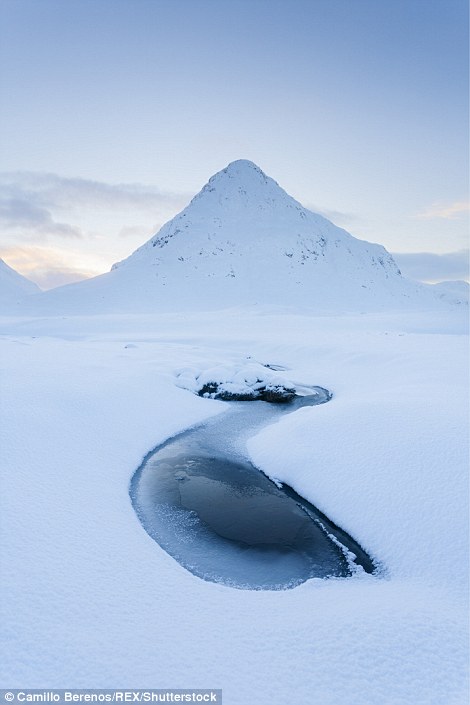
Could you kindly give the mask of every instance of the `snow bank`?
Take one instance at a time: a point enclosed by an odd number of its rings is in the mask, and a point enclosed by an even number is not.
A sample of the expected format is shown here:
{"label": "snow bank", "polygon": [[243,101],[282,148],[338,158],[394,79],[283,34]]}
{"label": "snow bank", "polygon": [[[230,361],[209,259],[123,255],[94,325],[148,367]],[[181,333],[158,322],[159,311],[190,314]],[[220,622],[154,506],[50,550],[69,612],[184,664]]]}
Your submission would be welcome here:
{"label": "snow bank", "polygon": [[[468,453],[468,433],[461,423],[467,416],[468,377],[465,372],[467,349],[465,340],[452,340],[451,353],[447,336],[434,335],[425,348],[416,336],[391,334],[387,336],[370,336],[360,344],[356,341],[337,346],[328,359],[316,360],[317,374],[333,383],[334,397],[328,404],[312,408],[303,408],[258,434],[248,445],[253,461],[269,475],[288,483],[362,543],[381,562],[391,577],[423,577],[429,583],[446,581],[450,588],[465,584],[468,549],[467,499]],[[441,368],[444,359],[452,359],[452,365]]]}

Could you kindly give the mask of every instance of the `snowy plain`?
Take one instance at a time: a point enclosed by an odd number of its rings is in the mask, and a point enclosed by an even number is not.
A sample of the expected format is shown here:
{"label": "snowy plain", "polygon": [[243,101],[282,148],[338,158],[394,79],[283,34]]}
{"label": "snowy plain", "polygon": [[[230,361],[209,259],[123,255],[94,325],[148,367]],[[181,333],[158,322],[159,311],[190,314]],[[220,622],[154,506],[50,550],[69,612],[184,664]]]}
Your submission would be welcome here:
{"label": "snowy plain", "polygon": [[[157,687],[222,688],[225,705],[297,703],[331,705],[462,705],[468,701],[468,583],[468,437],[466,316],[458,306],[438,309],[333,316],[279,311],[266,307],[153,315],[48,316],[0,318],[2,369],[2,649],[1,680],[5,687]],[[226,409],[224,402],[199,397],[177,385],[178,369],[243,364],[248,360],[287,367],[285,374],[296,384],[325,386],[335,395],[327,405],[301,409],[257,433],[247,444],[252,459],[266,474],[287,482],[351,534],[383,568],[378,576],[357,575],[349,579],[311,580],[290,591],[246,591],[206,582],[183,569],[146,534],[133,511],[128,493],[130,478],[148,451],[165,439]]]}

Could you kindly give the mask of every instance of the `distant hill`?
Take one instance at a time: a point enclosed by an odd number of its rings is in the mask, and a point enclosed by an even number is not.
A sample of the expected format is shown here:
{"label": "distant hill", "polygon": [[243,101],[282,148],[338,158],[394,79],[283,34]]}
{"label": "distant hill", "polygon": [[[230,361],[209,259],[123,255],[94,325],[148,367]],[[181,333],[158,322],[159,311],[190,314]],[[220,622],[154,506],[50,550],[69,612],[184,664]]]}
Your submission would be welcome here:
{"label": "distant hill", "polygon": [[468,305],[469,301],[469,297],[470,285],[465,281],[456,280],[458,281],[445,281],[432,285],[434,290],[442,300],[452,303]]}

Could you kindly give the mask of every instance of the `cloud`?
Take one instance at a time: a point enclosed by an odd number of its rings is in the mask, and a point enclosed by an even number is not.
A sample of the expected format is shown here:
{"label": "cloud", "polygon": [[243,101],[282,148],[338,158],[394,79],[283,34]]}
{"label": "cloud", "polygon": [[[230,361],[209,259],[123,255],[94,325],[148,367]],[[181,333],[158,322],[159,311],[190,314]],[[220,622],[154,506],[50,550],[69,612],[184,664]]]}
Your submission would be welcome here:
{"label": "cloud", "polygon": [[469,280],[469,249],[463,249],[458,251],[449,253],[439,254],[423,252],[419,253],[393,253],[393,256],[404,276],[420,281],[431,283],[450,280]]}
{"label": "cloud", "polygon": [[22,172],[0,172],[0,187],[13,198],[21,198],[49,209],[80,209],[86,206],[105,210],[118,208],[119,209],[138,208],[155,212],[162,208],[181,209],[190,199],[191,195],[164,192],[153,186],[130,183],[112,184],[86,179],[70,178],[48,173]]}
{"label": "cloud", "polygon": [[84,267],[71,265],[69,254],[45,247],[9,247],[0,249],[0,258],[4,259],[10,266],[45,290],[66,284],[79,281],[94,276],[99,272]]}
{"label": "cloud", "polygon": [[307,204],[306,208],[311,211],[320,215],[336,224],[342,226],[346,226],[352,223],[356,223],[362,219],[359,215],[352,213],[329,209],[318,206]]}
{"label": "cloud", "polygon": [[52,242],[57,238],[85,238],[89,240],[104,239],[108,241],[120,229],[123,237],[138,236],[139,232],[151,236],[147,223],[164,222],[175,215],[190,199],[189,194],[178,194],[161,191],[155,187],[138,184],[112,184],[84,179],[64,177],[54,174],[31,172],[0,172],[0,229],[4,238],[15,244],[19,241]]}
{"label": "cloud", "polygon": [[469,212],[470,208],[470,203],[467,201],[458,201],[451,204],[434,203],[424,211],[413,216],[413,218],[418,219],[430,220],[431,219],[439,219],[456,220],[464,214]]}
{"label": "cloud", "polygon": [[0,199],[0,227],[4,230],[11,230],[20,231],[24,235],[26,239],[44,239],[50,235],[71,238],[79,238],[83,237],[81,230],[74,226],[56,221],[49,210],[23,198],[5,198],[3,195]]}

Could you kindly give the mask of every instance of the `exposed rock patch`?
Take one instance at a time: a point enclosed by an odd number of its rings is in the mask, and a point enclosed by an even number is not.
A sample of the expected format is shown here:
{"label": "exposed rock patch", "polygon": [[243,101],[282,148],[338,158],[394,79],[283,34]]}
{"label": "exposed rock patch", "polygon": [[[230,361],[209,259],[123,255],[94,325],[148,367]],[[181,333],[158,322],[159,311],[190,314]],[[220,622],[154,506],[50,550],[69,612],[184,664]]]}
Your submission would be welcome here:
{"label": "exposed rock patch", "polygon": [[283,376],[279,371],[284,368],[278,365],[262,364],[248,359],[239,363],[211,366],[205,369],[186,368],[177,371],[177,385],[183,388],[188,389],[202,397],[227,401],[246,401],[261,400],[273,403],[286,403],[292,401],[298,392],[297,385]]}

